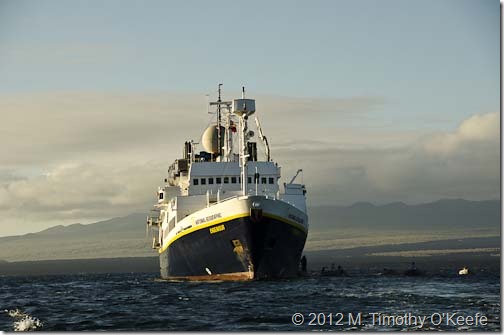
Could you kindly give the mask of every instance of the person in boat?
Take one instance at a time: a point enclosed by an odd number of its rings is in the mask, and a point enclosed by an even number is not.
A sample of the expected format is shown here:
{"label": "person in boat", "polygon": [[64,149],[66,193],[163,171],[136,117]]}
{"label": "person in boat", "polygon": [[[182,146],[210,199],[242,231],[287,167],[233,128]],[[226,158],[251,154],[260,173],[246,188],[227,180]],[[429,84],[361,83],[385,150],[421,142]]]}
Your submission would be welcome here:
{"label": "person in boat", "polygon": [[347,276],[347,274],[345,270],[339,264],[337,268],[336,267],[334,263],[330,265],[332,266],[331,267],[330,270],[326,270],[326,267],[322,267],[321,274],[321,275],[326,276]]}

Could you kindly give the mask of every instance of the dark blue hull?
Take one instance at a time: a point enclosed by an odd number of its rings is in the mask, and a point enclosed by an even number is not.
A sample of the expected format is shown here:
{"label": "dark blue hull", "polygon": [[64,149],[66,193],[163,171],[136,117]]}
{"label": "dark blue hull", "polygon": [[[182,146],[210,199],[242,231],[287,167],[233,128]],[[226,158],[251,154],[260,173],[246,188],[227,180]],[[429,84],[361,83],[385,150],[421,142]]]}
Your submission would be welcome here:
{"label": "dark blue hull", "polygon": [[306,240],[307,234],[303,228],[287,220],[260,213],[252,213],[251,215],[222,222],[195,231],[183,236],[176,240],[164,251],[160,255],[161,277],[168,279],[211,280],[215,279],[232,280],[242,280],[276,278],[288,278],[298,276],[299,263]]}

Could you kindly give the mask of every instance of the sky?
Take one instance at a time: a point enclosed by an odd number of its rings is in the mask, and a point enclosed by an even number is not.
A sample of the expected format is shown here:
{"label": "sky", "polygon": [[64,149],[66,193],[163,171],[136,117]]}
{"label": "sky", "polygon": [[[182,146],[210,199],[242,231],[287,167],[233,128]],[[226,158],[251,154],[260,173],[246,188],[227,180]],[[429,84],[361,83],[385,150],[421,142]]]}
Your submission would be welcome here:
{"label": "sky", "polygon": [[498,1],[482,0],[231,1],[20,1],[0,0],[0,227],[0,236],[38,231],[57,224],[88,223],[107,218],[148,211],[169,164],[180,156],[183,140],[198,139],[209,121],[206,106],[206,94],[215,99],[217,84],[223,83],[225,98],[239,97],[241,86],[246,85],[248,97],[257,99],[258,115],[271,145],[273,158],[282,166],[284,180],[289,180],[298,168],[303,168],[309,205],[348,205],[362,200],[380,204],[392,202],[421,203],[445,198],[492,199],[500,198],[500,10]]}

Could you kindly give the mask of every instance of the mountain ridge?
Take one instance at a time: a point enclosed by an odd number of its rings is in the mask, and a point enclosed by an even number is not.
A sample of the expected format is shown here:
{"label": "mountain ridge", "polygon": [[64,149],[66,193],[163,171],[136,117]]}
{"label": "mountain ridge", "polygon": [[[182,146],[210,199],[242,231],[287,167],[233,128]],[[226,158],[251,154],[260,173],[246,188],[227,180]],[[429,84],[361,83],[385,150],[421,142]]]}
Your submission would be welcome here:
{"label": "mountain ridge", "polygon": [[[325,249],[355,245],[382,243],[393,235],[396,240],[406,242],[414,238],[408,236],[422,232],[424,239],[439,239],[441,231],[445,237],[462,237],[477,231],[481,235],[500,235],[500,200],[473,201],[456,199],[449,199],[415,205],[409,205],[399,202],[382,205],[361,202],[348,206],[313,206],[308,209],[310,220],[310,231],[307,243],[307,249],[314,247]],[[0,258],[9,261],[59,259],[155,256],[157,253],[151,249],[151,239],[146,238],[146,213],[132,213],[123,217],[118,217],[89,224],[78,223],[65,226],[60,225],[46,229],[37,233],[0,237]]]}

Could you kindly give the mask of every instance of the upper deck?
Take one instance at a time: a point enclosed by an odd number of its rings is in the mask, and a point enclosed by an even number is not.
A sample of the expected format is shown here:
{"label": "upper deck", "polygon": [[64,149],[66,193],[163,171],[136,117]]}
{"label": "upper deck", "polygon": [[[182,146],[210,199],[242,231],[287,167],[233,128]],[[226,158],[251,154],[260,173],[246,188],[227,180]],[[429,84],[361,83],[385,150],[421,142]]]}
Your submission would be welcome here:
{"label": "upper deck", "polygon": [[[169,167],[165,187],[159,189],[159,196],[158,203],[162,203],[175,196],[198,196],[207,195],[209,199],[221,200],[238,195],[262,195],[276,198],[280,198],[279,180],[281,176],[281,168],[272,160],[268,141],[262,130],[260,123],[255,112],[255,99],[245,99],[243,87],[242,98],[229,101],[221,101],[220,88],[219,84],[219,97],[217,101],[209,104],[217,107],[216,115],[217,121],[206,128],[199,142],[185,141],[181,158],[177,159]],[[299,188],[293,184],[295,177],[289,183],[284,185],[284,194],[292,202],[300,203],[299,207],[303,207],[305,189],[300,184]],[[260,158],[257,139],[262,143],[264,157]],[[248,121],[253,115],[255,122],[254,130],[249,128]],[[203,150],[197,150],[197,145],[201,145]],[[299,195],[302,199],[297,201]]]}
{"label": "upper deck", "polygon": [[[187,186],[187,195],[196,195],[209,193],[216,195],[218,191],[222,193],[229,191],[237,191],[241,190],[241,168],[238,162],[200,162],[191,164],[186,184]],[[256,161],[252,161],[247,164],[247,194],[255,194],[257,189],[257,194],[275,194],[279,191],[278,181],[280,177],[280,169],[275,162]]]}

